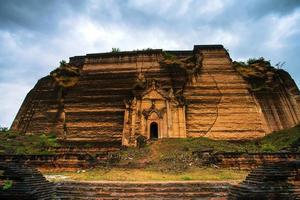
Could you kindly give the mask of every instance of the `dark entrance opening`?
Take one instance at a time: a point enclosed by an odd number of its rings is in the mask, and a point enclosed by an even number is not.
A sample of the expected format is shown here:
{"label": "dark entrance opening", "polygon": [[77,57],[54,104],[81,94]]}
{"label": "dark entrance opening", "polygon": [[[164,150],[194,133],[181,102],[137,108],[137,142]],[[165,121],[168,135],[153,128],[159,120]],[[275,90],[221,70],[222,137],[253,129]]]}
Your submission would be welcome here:
{"label": "dark entrance opening", "polygon": [[158,139],[158,124],[156,122],[152,122],[150,125],[150,139]]}

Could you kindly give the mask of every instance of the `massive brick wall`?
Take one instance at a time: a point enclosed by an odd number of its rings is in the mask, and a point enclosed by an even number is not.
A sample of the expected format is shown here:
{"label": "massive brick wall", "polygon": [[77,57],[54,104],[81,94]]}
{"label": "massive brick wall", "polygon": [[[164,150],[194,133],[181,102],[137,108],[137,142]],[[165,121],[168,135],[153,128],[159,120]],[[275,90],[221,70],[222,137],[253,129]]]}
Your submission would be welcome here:
{"label": "massive brick wall", "polygon": [[[300,122],[299,90],[291,78],[287,73],[282,72],[283,83],[280,89],[266,93],[250,92],[248,83],[235,70],[232,66],[232,62],[226,50],[220,45],[194,46],[194,51],[167,51],[167,53],[172,54],[179,58],[186,58],[199,55],[201,58],[200,69],[190,77],[186,70],[179,67],[162,65],[161,61],[164,57],[164,51],[156,50],[92,54],[70,58],[70,64],[80,68],[80,78],[76,85],[63,91],[63,102],[58,87],[52,77],[48,76],[39,80],[35,87],[28,93],[17,115],[11,128],[13,130],[30,133],[51,132],[64,133],[67,140],[82,141],[106,141],[121,144],[125,105],[123,100],[133,98],[133,90],[141,73],[143,74],[146,80],[156,79],[164,90],[168,91],[171,87],[175,94],[183,88],[183,95],[186,101],[186,124],[188,137],[196,137],[205,136],[216,139],[249,139],[261,137],[272,131],[293,126]],[[64,125],[59,119],[59,111],[62,101],[64,106]]]}
{"label": "massive brick wall", "polygon": [[155,51],[146,54],[137,52],[108,54],[95,54],[87,55],[82,70],[80,79],[77,85],[73,88],[69,90],[65,97],[65,102],[66,122],[68,138],[77,138],[89,140],[96,140],[121,141],[125,107],[124,100],[133,98],[133,88],[137,81],[139,73],[142,72],[147,80],[158,79],[163,88],[171,88],[171,79],[168,72],[160,67],[159,62],[161,58],[161,50]]}
{"label": "massive brick wall", "polygon": [[259,108],[251,94],[248,90],[248,85],[244,79],[233,69],[231,60],[228,54],[224,48],[209,49],[201,48],[196,52],[201,54],[203,58],[201,71],[193,82],[188,85],[185,91],[185,95],[188,102],[187,111],[187,128],[189,135],[194,137],[203,136],[219,139],[247,139],[261,137],[265,135],[264,125],[264,121]]}

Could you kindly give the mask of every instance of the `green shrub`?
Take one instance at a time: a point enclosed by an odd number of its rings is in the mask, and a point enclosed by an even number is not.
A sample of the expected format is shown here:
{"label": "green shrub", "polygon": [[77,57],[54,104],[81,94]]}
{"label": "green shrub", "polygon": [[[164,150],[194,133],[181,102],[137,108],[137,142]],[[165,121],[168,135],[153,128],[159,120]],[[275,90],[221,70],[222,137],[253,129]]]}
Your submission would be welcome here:
{"label": "green shrub", "polygon": [[181,180],[186,180],[184,181],[192,180],[192,178],[188,176],[185,176],[181,177]]}
{"label": "green shrub", "polygon": [[112,48],[112,51],[111,52],[115,53],[116,52],[120,52],[120,49],[118,48]]}
{"label": "green shrub", "polygon": [[32,153],[31,152],[31,147],[18,146],[14,151],[15,154],[20,155],[24,155]]}
{"label": "green shrub", "polygon": [[11,131],[8,131],[4,132],[6,137],[10,139],[14,139],[20,135],[19,133]]}
{"label": "green shrub", "polygon": [[6,180],[3,185],[2,188],[2,190],[7,190],[11,188],[12,188],[13,184],[13,181],[11,180]]}
{"label": "green shrub", "polygon": [[0,125],[0,132],[5,132],[3,133],[8,132],[8,128],[6,127],[1,127]]}
{"label": "green shrub", "polygon": [[85,145],[84,143],[84,148],[92,148],[94,146],[90,143],[86,143]]}
{"label": "green shrub", "polygon": [[164,51],[164,58],[170,60],[176,59],[174,58],[176,57],[172,54]]}
{"label": "green shrub", "polygon": [[55,147],[57,146],[56,137],[52,135],[48,136],[44,134],[43,134],[39,136],[38,140],[37,147],[43,150],[47,149],[51,147]]}
{"label": "green shrub", "polygon": [[261,148],[262,151],[265,152],[272,152],[276,151],[276,147],[274,145],[267,143],[265,144],[263,144]]}

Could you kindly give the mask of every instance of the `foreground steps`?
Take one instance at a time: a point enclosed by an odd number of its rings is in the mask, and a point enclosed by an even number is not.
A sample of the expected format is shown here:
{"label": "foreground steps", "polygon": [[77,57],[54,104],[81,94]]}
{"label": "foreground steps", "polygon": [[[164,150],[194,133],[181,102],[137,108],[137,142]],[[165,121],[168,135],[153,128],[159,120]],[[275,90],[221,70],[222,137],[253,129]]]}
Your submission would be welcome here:
{"label": "foreground steps", "polygon": [[233,186],[229,194],[229,199],[292,199],[300,199],[300,161],[291,161],[289,162],[275,163],[260,167],[252,171],[240,185]]}
{"label": "foreground steps", "polygon": [[217,200],[226,199],[228,191],[232,184],[225,182],[206,182],[192,181],[184,182],[180,181],[168,182],[113,182],[106,181],[96,182],[87,182],[83,181],[81,182],[69,181],[56,184],[56,190],[57,198],[62,200],[73,199],[101,199],[105,200],[118,199],[165,199],[163,200],[172,199],[219,199]]}
{"label": "foreground steps", "polygon": [[11,187],[5,190],[0,189],[0,199],[3,200],[44,200],[51,200],[56,198],[54,188],[54,184],[49,182],[44,178],[42,174],[35,169],[22,164],[23,163],[18,163],[10,162],[12,163],[5,162],[7,163],[0,162],[0,170],[3,172],[0,178],[0,182],[4,182],[8,180],[12,181]]}

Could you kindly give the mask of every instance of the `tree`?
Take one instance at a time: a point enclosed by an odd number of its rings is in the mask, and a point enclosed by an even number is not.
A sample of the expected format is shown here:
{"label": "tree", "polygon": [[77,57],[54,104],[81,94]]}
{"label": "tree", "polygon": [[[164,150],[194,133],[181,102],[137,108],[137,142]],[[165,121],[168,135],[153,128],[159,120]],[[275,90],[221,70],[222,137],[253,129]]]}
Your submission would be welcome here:
{"label": "tree", "polygon": [[282,69],[286,62],[279,62],[275,64],[276,68],[278,69]]}

